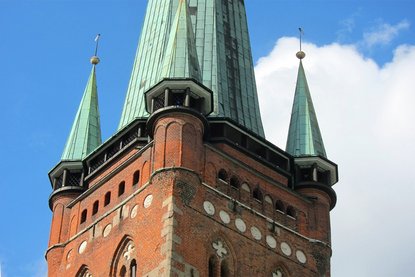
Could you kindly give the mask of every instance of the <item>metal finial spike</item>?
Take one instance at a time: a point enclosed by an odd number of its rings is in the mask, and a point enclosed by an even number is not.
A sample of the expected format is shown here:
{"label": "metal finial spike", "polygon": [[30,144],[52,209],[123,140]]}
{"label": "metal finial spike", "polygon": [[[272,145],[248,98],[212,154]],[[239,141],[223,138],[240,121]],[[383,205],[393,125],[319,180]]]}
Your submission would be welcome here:
{"label": "metal finial spike", "polygon": [[302,37],[304,34],[304,32],[302,28],[301,27],[297,28],[299,29],[300,37],[300,51],[297,52],[296,55],[298,59],[302,60],[306,55],[302,50]]}
{"label": "metal finial spike", "polygon": [[99,57],[97,55],[99,43],[99,41],[101,34],[97,34],[97,35],[95,39],[96,44],[95,48],[94,55],[90,60],[91,64],[95,65],[99,63],[100,61]]}

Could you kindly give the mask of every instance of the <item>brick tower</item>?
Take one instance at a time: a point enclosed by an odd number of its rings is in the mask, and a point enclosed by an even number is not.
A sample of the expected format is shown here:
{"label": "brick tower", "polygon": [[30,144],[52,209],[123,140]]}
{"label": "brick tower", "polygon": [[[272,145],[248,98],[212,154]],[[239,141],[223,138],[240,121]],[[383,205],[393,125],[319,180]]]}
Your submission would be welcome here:
{"label": "brick tower", "polygon": [[[267,276],[271,277],[294,276],[330,276],[330,259],[331,255],[329,211],[336,205],[336,195],[331,186],[337,182],[337,165],[327,159],[301,60],[300,63],[286,152],[264,139],[260,119],[243,1],[220,0],[149,0],[147,12],[119,129],[109,140],[101,142],[95,71],[99,58],[92,57],[93,68],[61,160],[49,173],[53,191],[48,201],[53,214],[49,245],[46,254],[50,276],[102,277],[107,276],[183,276],[194,277]],[[296,56],[302,60],[306,54],[299,52]]]}

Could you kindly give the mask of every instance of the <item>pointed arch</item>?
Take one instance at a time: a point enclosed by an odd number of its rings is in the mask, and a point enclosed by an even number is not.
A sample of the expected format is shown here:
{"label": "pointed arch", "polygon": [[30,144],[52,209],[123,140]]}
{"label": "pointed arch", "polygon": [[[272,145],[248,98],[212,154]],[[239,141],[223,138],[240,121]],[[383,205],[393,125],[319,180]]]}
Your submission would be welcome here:
{"label": "pointed arch", "polygon": [[138,276],[136,275],[131,275],[133,269],[135,274],[137,271],[137,258],[136,247],[133,241],[130,236],[124,236],[118,245],[114,254],[111,264],[110,277],[131,276]]}
{"label": "pointed arch", "polygon": [[206,245],[207,253],[206,257],[208,257],[206,267],[208,274],[207,276],[218,277],[222,276],[227,277],[236,276],[237,262],[236,253],[234,250],[231,242],[225,234],[221,232],[213,234],[209,240],[207,240]]}
{"label": "pointed arch", "polygon": [[93,277],[93,276],[89,269],[86,265],[82,265],[75,276],[78,277]]}
{"label": "pointed arch", "polygon": [[271,275],[273,277],[289,277],[290,275],[290,273],[285,265],[279,263],[273,267]]}

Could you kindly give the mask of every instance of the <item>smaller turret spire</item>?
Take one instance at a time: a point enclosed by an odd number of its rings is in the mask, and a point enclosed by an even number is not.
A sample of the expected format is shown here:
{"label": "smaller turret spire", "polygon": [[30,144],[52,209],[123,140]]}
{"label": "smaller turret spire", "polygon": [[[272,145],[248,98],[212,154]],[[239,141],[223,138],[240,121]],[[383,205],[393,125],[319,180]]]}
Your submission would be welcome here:
{"label": "smaller turret spire", "polygon": [[287,142],[286,151],[296,157],[307,156],[319,156],[326,157],[326,154],[316,115],[306,78],[302,62],[305,56],[305,54],[301,49],[296,55],[300,60],[295,94]]}
{"label": "smaller turret spire", "polygon": [[72,161],[80,161],[95,149],[102,143],[101,134],[97,89],[96,80],[96,66],[100,61],[97,55],[97,53],[99,34],[95,40],[96,42],[95,55],[89,60],[93,66],[79,107],[72,126],[71,131],[65,146],[61,159],[63,161],[67,160]]}
{"label": "smaller turret spire", "polygon": [[188,6],[186,0],[179,0],[178,8],[173,22],[168,40],[168,43],[166,48],[160,75],[160,79],[169,78],[193,78],[200,82],[202,81],[200,67],[197,55],[197,52],[195,44],[195,37],[189,12]]}

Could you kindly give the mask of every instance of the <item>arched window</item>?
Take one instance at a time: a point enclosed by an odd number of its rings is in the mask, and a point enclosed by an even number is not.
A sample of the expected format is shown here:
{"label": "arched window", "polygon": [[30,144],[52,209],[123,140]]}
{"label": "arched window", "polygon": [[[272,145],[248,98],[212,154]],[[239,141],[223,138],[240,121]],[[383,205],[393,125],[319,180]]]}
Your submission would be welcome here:
{"label": "arched window", "polygon": [[220,277],[229,277],[229,271],[226,260],[223,260],[221,264],[220,273]]}
{"label": "arched window", "polygon": [[107,192],[105,195],[104,204],[104,206],[106,206],[110,203],[111,199],[111,192]]}
{"label": "arched window", "polygon": [[216,260],[214,256],[212,256],[209,258],[208,269],[208,277],[216,277],[215,271],[216,267]]}
{"label": "arched window", "polygon": [[231,187],[238,189],[239,189],[240,185],[240,181],[239,180],[236,176],[232,176],[230,180],[230,183]]}
{"label": "arched window", "polygon": [[126,267],[124,266],[122,266],[120,270],[120,277],[127,277],[126,274]]}
{"label": "arched window", "polygon": [[125,190],[125,182],[123,181],[119,184],[118,189],[118,196],[120,196],[124,194]]}
{"label": "arched window", "polygon": [[287,215],[291,217],[296,218],[296,213],[295,209],[291,206],[288,206],[287,209]]}
{"label": "arched window", "polygon": [[81,224],[85,222],[87,218],[87,209],[84,209],[81,214],[81,218],[80,222]]}
{"label": "arched window", "polygon": [[137,264],[135,259],[134,258],[131,262],[130,267],[130,277],[136,277],[137,275],[136,276],[137,272]]}
{"label": "arched window", "polygon": [[228,181],[228,175],[226,171],[227,170],[221,169],[220,169],[218,173],[218,179],[219,179],[226,182]]}
{"label": "arched window", "polygon": [[98,200],[94,202],[93,205],[92,215],[94,215],[98,212],[99,206],[99,202]]}
{"label": "arched window", "polygon": [[139,182],[140,175],[140,171],[138,170],[134,172],[133,177],[133,186],[136,186]]}
{"label": "arched window", "polygon": [[87,267],[88,266],[83,265],[75,276],[78,277],[93,277],[93,275],[92,275]]}
{"label": "arched window", "polygon": [[264,201],[263,200],[263,195],[259,187],[256,187],[253,191],[253,198],[260,202]]}
{"label": "arched window", "polygon": [[285,208],[283,202],[281,200],[277,200],[275,206],[276,210],[284,213],[285,212]]}

